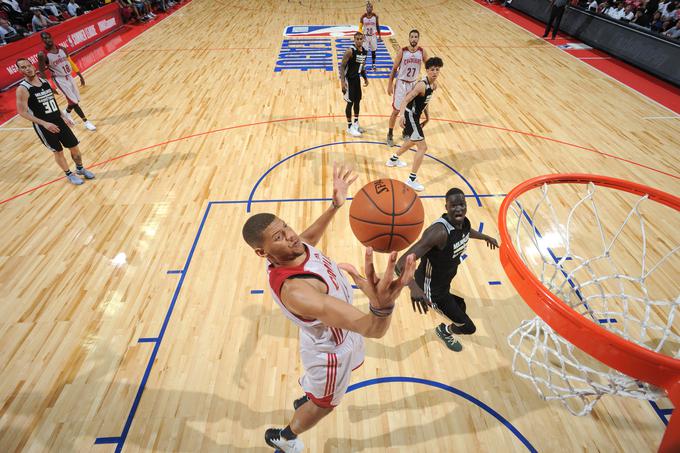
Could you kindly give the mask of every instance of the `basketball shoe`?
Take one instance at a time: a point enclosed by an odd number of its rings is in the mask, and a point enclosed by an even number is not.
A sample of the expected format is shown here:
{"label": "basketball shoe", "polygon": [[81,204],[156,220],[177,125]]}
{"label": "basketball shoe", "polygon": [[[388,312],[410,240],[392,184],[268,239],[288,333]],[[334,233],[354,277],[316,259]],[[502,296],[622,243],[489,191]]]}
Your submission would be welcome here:
{"label": "basketball shoe", "polygon": [[87,169],[83,167],[82,169],[76,171],[77,174],[83,176],[87,179],[93,179],[96,177],[95,176],[92,172]]}
{"label": "basketball shoe", "polygon": [[281,429],[271,428],[266,430],[265,435],[265,440],[268,445],[284,453],[302,453],[304,449],[304,443],[298,438],[288,440],[281,436]]}
{"label": "basketball shoe", "polygon": [[411,180],[409,177],[405,182],[405,184],[412,188],[413,190],[418,191],[422,191],[424,190],[424,186],[416,180]]}
{"label": "basketball shoe", "polygon": [[391,157],[386,163],[385,165],[388,167],[397,167],[402,168],[407,166],[407,163],[399,159],[393,161]]}
{"label": "basketball shoe", "polygon": [[356,124],[357,123],[353,123],[347,130],[347,133],[353,136],[357,137],[361,136],[361,132],[357,129]]}
{"label": "basketball shoe", "polygon": [[80,185],[84,183],[83,179],[72,173],[66,176],[68,181],[73,184],[76,185]]}
{"label": "basketball shoe", "polygon": [[455,352],[459,352],[464,348],[460,342],[456,337],[449,333],[444,323],[441,323],[435,330],[438,337],[445,343],[447,347]]}
{"label": "basketball shoe", "polygon": [[87,129],[91,131],[92,131],[96,130],[96,126],[90,121],[89,120],[84,123],[84,124]]}

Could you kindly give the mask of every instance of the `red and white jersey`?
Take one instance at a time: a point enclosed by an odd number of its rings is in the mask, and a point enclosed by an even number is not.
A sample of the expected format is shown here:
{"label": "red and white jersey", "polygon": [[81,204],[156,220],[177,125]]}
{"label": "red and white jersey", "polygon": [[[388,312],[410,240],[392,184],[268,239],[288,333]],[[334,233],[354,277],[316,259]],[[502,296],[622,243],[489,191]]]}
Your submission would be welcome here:
{"label": "red and white jersey", "polygon": [[334,261],[325,256],[322,252],[309,244],[305,244],[307,257],[304,262],[298,266],[292,267],[275,267],[269,262],[267,268],[270,287],[274,299],[286,316],[300,328],[301,349],[311,349],[322,352],[335,351],[352,332],[327,326],[319,320],[313,319],[304,319],[290,312],[281,301],[280,292],[285,280],[294,276],[309,276],[321,280],[327,286],[327,294],[352,305],[353,297],[351,284]]}
{"label": "red and white jersey", "polygon": [[70,76],[72,69],[66,53],[60,46],[57,53],[53,53],[48,51],[44,51],[47,57],[48,67],[54,77],[63,77]]}
{"label": "red and white jersey", "polygon": [[407,46],[402,49],[402,57],[397,75],[397,79],[404,81],[411,82],[418,80],[422,62],[423,64],[423,50],[420,46],[412,53]]}
{"label": "red and white jersey", "polygon": [[362,27],[364,35],[369,36],[374,36],[377,32],[377,16],[373,15],[369,18],[365,13],[361,18]]}

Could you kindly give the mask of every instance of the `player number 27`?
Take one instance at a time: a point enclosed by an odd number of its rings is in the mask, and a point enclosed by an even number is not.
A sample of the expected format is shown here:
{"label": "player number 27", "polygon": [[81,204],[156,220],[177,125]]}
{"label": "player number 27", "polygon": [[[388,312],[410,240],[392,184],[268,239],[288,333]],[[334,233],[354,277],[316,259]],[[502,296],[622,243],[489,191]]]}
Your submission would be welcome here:
{"label": "player number 27", "polygon": [[415,76],[416,70],[416,68],[410,67],[408,69],[407,67],[407,72],[406,76],[410,78],[414,76]]}
{"label": "player number 27", "polygon": [[42,103],[45,109],[45,114],[47,114],[55,112],[58,110],[55,100],[51,99],[50,100],[44,101]]}

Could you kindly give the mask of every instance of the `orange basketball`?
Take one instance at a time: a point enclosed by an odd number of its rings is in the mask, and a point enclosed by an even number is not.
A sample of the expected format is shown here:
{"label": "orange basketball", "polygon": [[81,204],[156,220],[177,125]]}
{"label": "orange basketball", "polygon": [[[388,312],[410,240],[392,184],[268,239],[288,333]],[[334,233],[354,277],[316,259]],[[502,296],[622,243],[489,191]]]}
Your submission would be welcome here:
{"label": "orange basketball", "polygon": [[353,198],[350,208],[350,225],[355,236],[363,245],[372,247],[375,251],[384,252],[399,251],[406,248],[418,238],[422,229],[424,218],[424,213],[422,202],[413,190],[402,182],[391,179],[379,179],[366,184]]}

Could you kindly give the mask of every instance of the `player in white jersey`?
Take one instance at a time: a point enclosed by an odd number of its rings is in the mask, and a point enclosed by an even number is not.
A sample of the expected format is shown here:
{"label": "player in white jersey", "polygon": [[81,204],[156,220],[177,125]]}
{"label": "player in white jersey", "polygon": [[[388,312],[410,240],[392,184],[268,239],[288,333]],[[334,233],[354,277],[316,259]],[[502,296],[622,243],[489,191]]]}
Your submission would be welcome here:
{"label": "player in white jersey", "polygon": [[[401,277],[392,280],[396,262],[396,252],[391,254],[383,277],[379,279],[373,264],[372,250],[368,248],[365,255],[365,277],[361,277],[353,265],[337,264],[315,247],[337,211],[345,202],[348,187],[356,178],[349,169],[333,165],[333,203],[316,221],[299,236],[283,221],[272,214],[257,214],[250,217],[243,226],[243,237],[259,257],[267,258],[267,269],[270,287],[275,301],[287,317],[300,328],[300,350],[304,373],[299,382],[305,392],[304,396],[294,402],[295,412],[288,426],[283,429],[268,429],[265,434],[267,444],[284,452],[300,453],[305,446],[297,436],[311,428],[339,404],[348,387],[352,370],[361,365],[364,358],[363,337],[378,338],[383,337],[389,327],[396,299],[404,286],[409,284],[415,272],[414,256],[407,257]],[[370,313],[365,313],[352,306],[352,287],[342,271],[348,272],[369,301]]]}
{"label": "player in white jersey", "polygon": [[[392,106],[392,112],[389,121],[389,126],[386,142],[388,146],[394,146],[393,131],[401,104],[408,92],[412,90],[419,79],[421,66],[427,59],[427,53],[423,48],[418,46],[419,38],[419,31],[414,29],[409,32],[409,46],[402,48],[397,55],[388,81],[387,93],[393,97]],[[429,120],[428,114],[426,111],[426,118],[423,125]]]}
{"label": "player in white jersey", "polygon": [[371,3],[367,1],[366,8],[366,13],[361,16],[359,26],[359,32],[364,34],[365,38],[363,46],[368,53],[370,49],[372,57],[372,70],[376,70],[376,61],[377,41],[381,40],[378,16],[373,13],[373,7]]}
{"label": "player in white jersey", "polygon": [[46,78],[45,72],[48,68],[52,75],[52,79],[57,87],[67,99],[68,105],[64,112],[65,116],[72,120],[70,112],[74,110],[82,119],[86,128],[93,131],[97,129],[93,123],[87,119],[79,104],[80,100],[80,95],[74,79],[71,75],[71,70],[75,70],[80,79],[81,85],[85,85],[84,79],[81,73],[64,48],[60,46],[56,46],[50,33],[46,32],[41,32],[41,38],[45,46],[45,51],[39,52],[38,56],[39,68],[39,72],[42,77]]}

